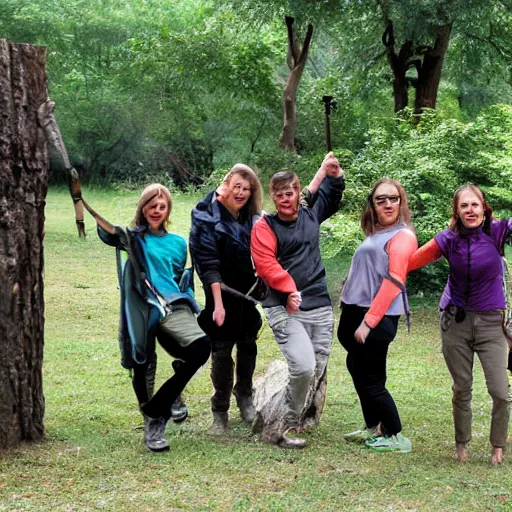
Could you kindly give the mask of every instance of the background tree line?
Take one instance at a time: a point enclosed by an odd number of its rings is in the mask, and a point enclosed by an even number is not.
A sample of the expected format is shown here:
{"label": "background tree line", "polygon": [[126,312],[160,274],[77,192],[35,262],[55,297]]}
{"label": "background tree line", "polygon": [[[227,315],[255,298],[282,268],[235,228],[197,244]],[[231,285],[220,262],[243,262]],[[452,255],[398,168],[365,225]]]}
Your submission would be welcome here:
{"label": "background tree line", "polygon": [[[511,180],[512,82],[512,2],[508,0],[289,0],[285,2],[249,0],[4,0],[0,5],[0,36],[14,41],[48,45],[48,74],[50,94],[57,105],[56,113],[73,165],[80,171],[83,180],[102,185],[137,185],[157,178],[180,187],[215,182],[237,160],[255,166],[264,178],[282,167],[293,167],[305,181],[313,174],[325,150],[322,95],[333,95],[338,108],[331,118],[334,150],[343,160],[348,182],[344,212],[328,226],[327,249],[332,253],[352,249],[360,236],[356,221],[370,183],[384,174],[400,178],[409,193],[420,243],[447,224],[453,188],[469,180],[484,186],[497,213],[507,214],[512,208]],[[64,180],[55,160],[52,181]],[[436,283],[436,275],[423,276],[424,283]]]}

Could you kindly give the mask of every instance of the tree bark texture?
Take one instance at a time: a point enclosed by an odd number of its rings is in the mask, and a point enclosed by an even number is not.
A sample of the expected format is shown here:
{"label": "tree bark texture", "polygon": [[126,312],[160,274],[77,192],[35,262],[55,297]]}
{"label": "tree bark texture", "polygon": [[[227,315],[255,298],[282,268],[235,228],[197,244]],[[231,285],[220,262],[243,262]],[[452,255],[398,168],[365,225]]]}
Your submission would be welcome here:
{"label": "tree bark texture", "polygon": [[0,125],[0,375],[0,449],[14,445],[23,440],[37,440],[43,436],[44,399],[42,385],[43,344],[44,340],[43,260],[44,210],[49,173],[47,147],[44,133],[38,122],[37,108],[47,99],[45,67],[46,51],[44,47],[10,43],[0,38],[0,111],[2,118]]}
{"label": "tree bark texture", "polygon": [[433,48],[425,53],[421,66],[418,71],[418,79],[416,87],[415,107],[414,112],[418,114],[422,112],[423,108],[431,108],[435,110],[438,91],[445,55],[448,48],[452,26],[447,25],[440,28],[436,37]]}
{"label": "tree bark texture", "polygon": [[[288,409],[287,394],[287,388],[289,380],[289,373],[287,363],[281,360],[275,360],[270,363],[266,373],[255,382],[254,404],[257,412],[253,425],[253,432],[260,434],[261,441],[272,444],[277,444],[288,426],[285,421]],[[314,378],[311,384],[304,410],[301,415],[299,427],[299,431],[307,431],[318,426],[325,402],[327,390],[327,383],[326,366],[319,373],[321,374]]]}
{"label": "tree bark texture", "polygon": [[296,96],[300,81],[307,59],[313,33],[313,26],[309,23],[305,38],[301,48],[297,42],[294,26],[294,18],[286,16],[285,21],[287,26],[288,40],[288,49],[287,62],[290,72],[285,85],[283,95],[283,104],[284,116],[283,127],[279,139],[279,146],[292,152],[295,153],[295,146],[294,142],[297,122],[296,119]]}

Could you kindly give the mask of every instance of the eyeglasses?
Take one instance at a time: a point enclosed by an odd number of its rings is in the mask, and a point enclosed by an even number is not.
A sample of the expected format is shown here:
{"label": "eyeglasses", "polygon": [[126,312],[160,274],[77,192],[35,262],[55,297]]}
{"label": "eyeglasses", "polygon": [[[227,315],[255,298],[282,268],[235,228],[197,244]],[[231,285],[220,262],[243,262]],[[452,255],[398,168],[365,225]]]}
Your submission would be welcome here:
{"label": "eyeglasses", "polygon": [[387,203],[388,199],[391,204],[398,204],[401,198],[397,195],[380,195],[382,196],[378,196],[373,199],[374,204],[378,206],[383,206]]}

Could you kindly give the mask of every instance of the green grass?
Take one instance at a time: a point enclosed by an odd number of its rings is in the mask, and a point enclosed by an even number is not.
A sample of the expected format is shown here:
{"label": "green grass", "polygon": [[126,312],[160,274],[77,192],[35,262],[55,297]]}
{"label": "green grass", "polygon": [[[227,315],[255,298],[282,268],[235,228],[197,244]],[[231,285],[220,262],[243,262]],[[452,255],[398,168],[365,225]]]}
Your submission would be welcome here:
{"label": "green grass", "polygon": [[[406,335],[403,323],[389,355],[389,388],[397,402],[404,426],[404,434],[412,439],[414,450],[411,454],[376,454],[344,442],[342,435],[361,425],[361,415],[352,382],[344,365],[344,352],[335,339],[329,369],[328,398],[320,427],[308,436],[309,446],[302,452],[290,452],[260,443],[242,422],[236,409],[232,408],[230,436],[214,440],[203,433],[210,424],[209,398],[212,391],[207,367],[187,387],[186,397],[191,417],[180,426],[170,424],[166,433],[172,450],[165,454],[149,454],[142,442],[142,425],[127,372],[121,368],[116,340],[118,303],[114,250],[102,244],[95,234],[90,216],[86,220],[88,238],[84,241],[76,237],[71,202],[65,191],[52,189],[48,196],[45,249],[45,288],[46,306],[44,384],[46,403],[46,439],[41,443],[27,444],[0,455],[0,510],[48,510],[57,511],[100,510],[144,511],[203,510],[436,510],[512,510],[512,463],[507,460],[503,468],[490,467],[488,437],[491,401],[487,394],[480,365],[476,365],[474,392],[474,428],[469,462],[462,466],[453,459],[453,431],[451,415],[451,381],[442,359],[435,308],[414,307],[412,334]],[[97,192],[85,192],[92,205],[113,222],[128,224],[133,214],[137,195]],[[175,195],[172,230],[185,236],[188,232],[190,211],[198,196]],[[266,326],[259,341],[258,376],[271,360],[281,356]],[[349,261],[327,261],[331,289],[335,294]],[[159,374],[161,380],[171,371],[169,358],[160,353]]]}

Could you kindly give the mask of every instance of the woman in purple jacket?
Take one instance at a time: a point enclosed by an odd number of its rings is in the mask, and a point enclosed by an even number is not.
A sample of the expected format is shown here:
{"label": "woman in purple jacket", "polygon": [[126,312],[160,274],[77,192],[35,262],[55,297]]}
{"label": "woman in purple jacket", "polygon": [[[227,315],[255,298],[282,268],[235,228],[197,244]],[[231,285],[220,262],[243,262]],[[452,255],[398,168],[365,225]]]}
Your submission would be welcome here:
{"label": "woman in purple jacket", "polygon": [[512,231],[512,219],[496,220],[482,190],[475,185],[469,184],[458,188],[453,197],[453,208],[449,228],[440,232],[429,242],[420,248],[410,259],[409,270],[417,269],[442,257],[446,258],[450,267],[449,278],[440,302],[440,318],[443,355],[453,380],[453,411],[457,460],[463,462],[467,460],[467,445],[471,438],[472,412],[471,408],[474,353],[478,355],[484,372],[488,391],[493,401],[490,440],[492,447],[491,465],[502,464],[508,433],[510,402],[507,369],[507,358],[508,348],[502,325],[503,311],[506,307],[503,286],[503,248]]}

